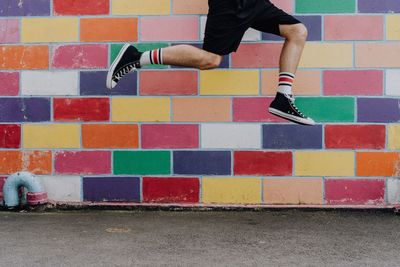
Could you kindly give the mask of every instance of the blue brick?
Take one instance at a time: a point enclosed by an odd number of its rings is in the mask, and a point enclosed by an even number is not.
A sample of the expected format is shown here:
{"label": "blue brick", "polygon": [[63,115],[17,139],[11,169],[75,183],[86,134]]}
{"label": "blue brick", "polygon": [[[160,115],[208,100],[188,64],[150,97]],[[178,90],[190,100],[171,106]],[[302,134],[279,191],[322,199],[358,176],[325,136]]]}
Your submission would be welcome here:
{"label": "blue brick", "polygon": [[113,202],[117,201],[138,202],[140,201],[140,179],[137,177],[83,177],[83,195],[84,201],[90,201],[99,202],[106,201]]}
{"label": "blue brick", "polygon": [[174,174],[205,175],[231,175],[231,152],[227,151],[175,151],[173,155]]}

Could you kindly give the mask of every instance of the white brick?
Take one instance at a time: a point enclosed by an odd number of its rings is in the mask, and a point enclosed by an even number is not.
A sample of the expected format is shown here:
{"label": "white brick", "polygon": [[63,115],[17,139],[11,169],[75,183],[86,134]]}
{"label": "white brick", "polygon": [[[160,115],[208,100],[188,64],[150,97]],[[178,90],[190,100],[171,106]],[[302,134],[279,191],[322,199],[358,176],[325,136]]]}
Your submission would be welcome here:
{"label": "white brick", "polygon": [[400,69],[395,69],[397,70],[386,70],[386,93],[387,95],[400,96]]}
{"label": "white brick", "polygon": [[400,202],[400,178],[389,178],[387,183],[387,187],[388,193],[387,191],[388,197],[388,203],[391,204],[399,204]]}
{"label": "white brick", "polygon": [[48,72],[50,71],[27,71],[21,73],[21,90],[23,95],[47,95],[45,96],[62,95],[64,96],[69,95],[79,95],[78,84],[78,72],[74,71]]}
{"label": "white brick", "polygon": [[57,201],[72,202],[82,202],[81,190],[82,192],[82,184],[80,176],[38,176],[39,179],[48,195],[49,200]]}
{"label": "white brick", "polygon": [[261,149],[261,126],[254,124],[203,124],[201,127],[201,140],[203,148],[215,148],[250,149]]}

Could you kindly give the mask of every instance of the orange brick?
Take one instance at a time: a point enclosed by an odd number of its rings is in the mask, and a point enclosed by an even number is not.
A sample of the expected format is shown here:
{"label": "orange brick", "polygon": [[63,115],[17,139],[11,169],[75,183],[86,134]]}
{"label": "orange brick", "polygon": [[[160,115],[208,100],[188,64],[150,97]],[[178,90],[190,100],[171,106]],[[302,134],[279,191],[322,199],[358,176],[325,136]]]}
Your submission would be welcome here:
{"label": "orange brick", "polygon": [[356,56],[355,54],[356,67],[375,67],[379,68],[390,67],[400,67],[400,42],[391,42],[389,43],[364,43],[356,44]]}
{"label": "orange brick", "polygon": [[138,125],[118,124],[83,124],[82,127],[82,142],[84,148],[138,148]]}
{"label": "orange brick", "polygon": [[228,98],[175,98],[172,100],[173,114],[173,121],[186,122],[220,122],[231,121],[230,108],[231,110],[231,100]]}
{"label": "orange brick", "polygon": [[22,170],[30,172],[36,174],[40,175],[51,174],[52,170],[52,152],[50,151],[27,151],[22,153]]}
{"label": "orange brick", "polygon": [[100,42],[113,41],[117,42],[132,41],[137,41],[138,37],[138,33],[137,29],[138,19],[136,18],[82,18],[81,21],[81,41],[86,42]]}
{"label": "orange brick", "polygon": [[13,173],[21,170],[21,152],[19,151],[0,151],[0,174],[11,174]]}
{"label": "orange brick", "polygon": [[388,152],[390,153],[380,152],[358,152],[356,158],[357,156],[357,176],[391,176],[391,177],[400,175],[400,153]]}
{"label": "orange brick", "polygon": [[0,46],[0,69],[49,69],[49,50],[48,46]]}
{"label": "orange brick", "polygon": [[206,14],[208,11],[208,0],[189,0],[191,1],[185,0],[173,0],[173,14]]}

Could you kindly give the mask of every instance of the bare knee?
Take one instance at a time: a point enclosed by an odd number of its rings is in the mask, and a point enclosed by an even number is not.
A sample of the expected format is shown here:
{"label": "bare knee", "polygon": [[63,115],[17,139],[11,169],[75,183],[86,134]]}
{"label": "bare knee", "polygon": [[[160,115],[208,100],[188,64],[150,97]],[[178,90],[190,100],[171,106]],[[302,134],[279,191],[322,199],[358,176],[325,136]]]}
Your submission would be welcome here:
{"label": "bare knee", "polygon": [[222,56],[215,54],[211,53],[207,53],[203,58],[200,63],[199,66],[200,69],[203,70],[213,69],[219,67],[221,63],[222,59]]}
{"label": "bare knee", "polygon": [[289,40],[294,41],[301,42],[305,42],[307,38],[308,34],[308,31],[305,25],[300,23],[296,24],[290,25],[280,25],[282,26],[281,31],[282,36]]}

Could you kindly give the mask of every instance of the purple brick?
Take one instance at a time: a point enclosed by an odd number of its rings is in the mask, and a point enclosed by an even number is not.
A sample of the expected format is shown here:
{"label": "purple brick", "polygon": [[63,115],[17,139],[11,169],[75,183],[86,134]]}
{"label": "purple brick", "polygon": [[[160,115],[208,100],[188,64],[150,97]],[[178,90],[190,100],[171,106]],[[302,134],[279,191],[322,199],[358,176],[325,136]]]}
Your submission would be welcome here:
{"label": "purple brick", "polygon": [[6,17],[7,16],[50,16],[50,0],[0,0],[0,16]]}
{"label": "purple brick", "polygon": [[50,99],[46,98],[0,98],[0,122],[37,122],[50,121]]}
{"label": "purple brick", "polygon": [[114,89],[110,90],[106,87],[106,83],[107,71],[82,71],[80,74],[80,94],[83,95],[137,95],[137,72],[130,73],[123,78]]}
{"label": "purple brick", "polygon": [[400,11],[400,1],[398,0],[358,0],[358,9],[360,13],[399,13]]}
{"label": "purple brick", "polygon": [[400,99],[382,98],[358,98],[357,102],[358,110],[358,122],[380,122],[385,123],[400,122]]}
{"label": "purple brick", "polygon": [[[297,16],[295,17],[299,20],[307,27],[308,31],[308,36],[307,40],[310,41],[318,41],[322,40],[322,20],[321,16],[317,16],[313,15],[314,16]],[[274,41],[283,40],[283,38],[279,36],[272,34],[267,33],[263,33],[262,35],[262,39],[265,40],[270,40]]]}
{"label": "purple brick", "polygon": [[137,177],[83,177],[83,195],[84,201],[107,202],[140,202],[140,179]]}
{"label": "purple brick", "polygon": [[318,125],[311,127],[306,127],[299,125],[281,125],[274,124],[270,125],[263,125],[263,148],[268,149],[322,149],[322,126]]}
{"label": "purple brick", "polygon": [[175,151],[173,155],[174,174],[205,175],[231,175],[231,152],[227,151]]}

